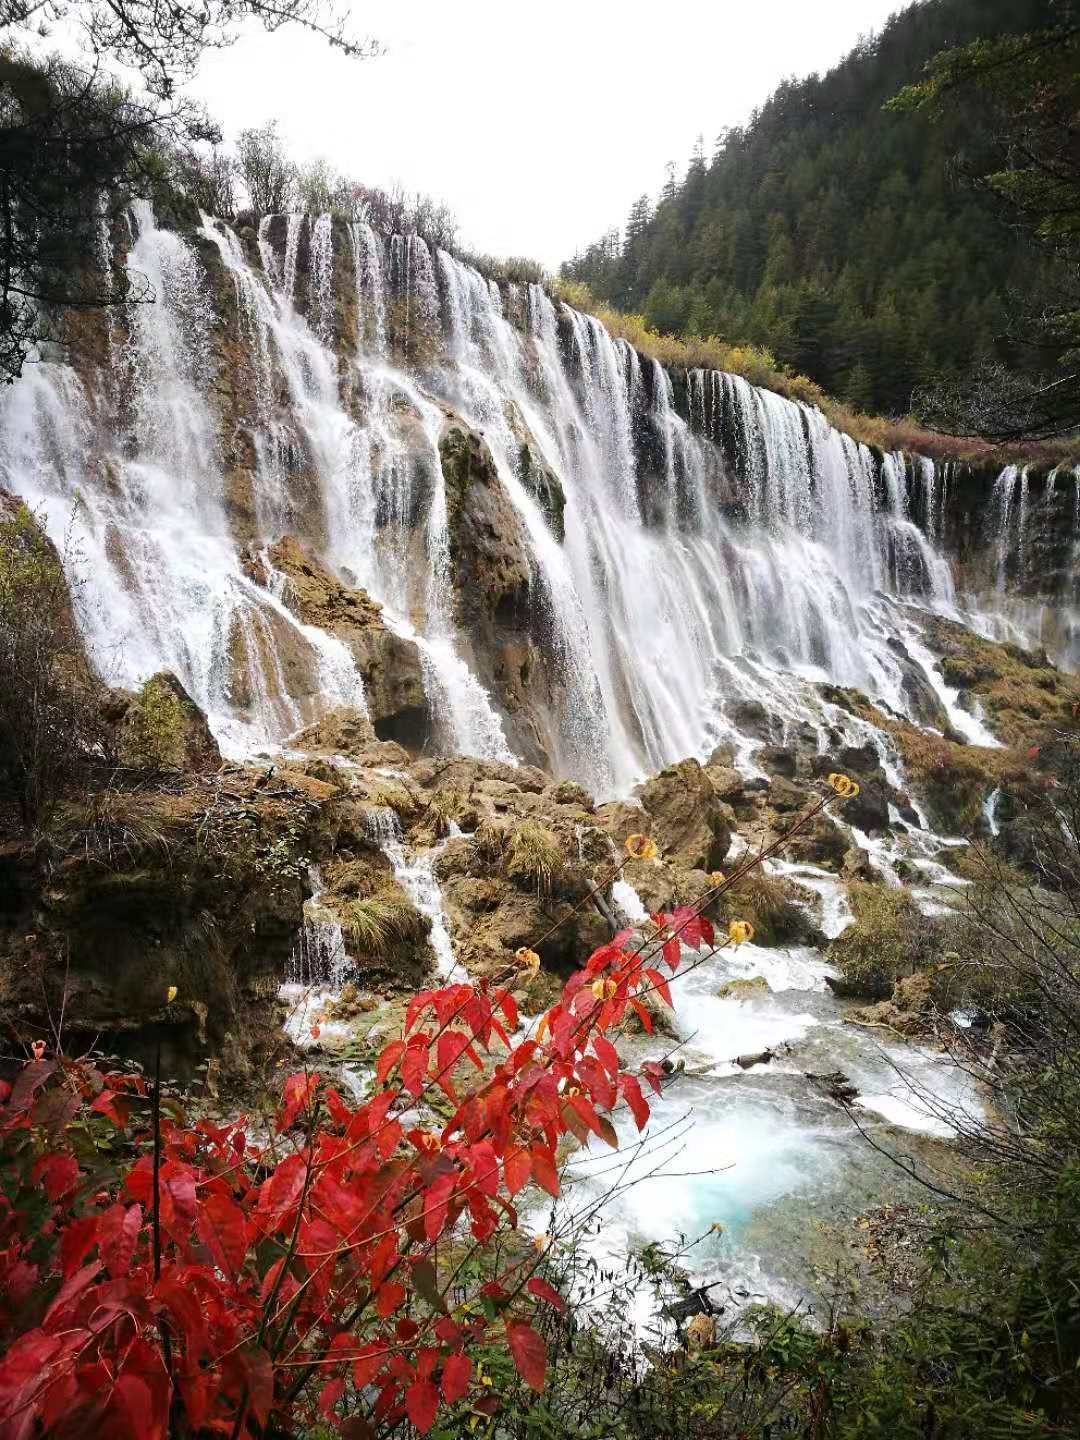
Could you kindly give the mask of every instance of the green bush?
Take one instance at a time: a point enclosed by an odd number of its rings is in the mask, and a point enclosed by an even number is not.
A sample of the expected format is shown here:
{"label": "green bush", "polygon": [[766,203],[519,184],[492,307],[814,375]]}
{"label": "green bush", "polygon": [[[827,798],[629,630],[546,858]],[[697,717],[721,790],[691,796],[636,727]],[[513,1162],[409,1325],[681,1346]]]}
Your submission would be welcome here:
{"label": "green bush", "polygon": [[182,702],[163,677],[154,677],[143,685],[128,709],[125,719],[123,750],[125,760],[139,767],[154,770],[181,768],[185,757],[185,716]]}

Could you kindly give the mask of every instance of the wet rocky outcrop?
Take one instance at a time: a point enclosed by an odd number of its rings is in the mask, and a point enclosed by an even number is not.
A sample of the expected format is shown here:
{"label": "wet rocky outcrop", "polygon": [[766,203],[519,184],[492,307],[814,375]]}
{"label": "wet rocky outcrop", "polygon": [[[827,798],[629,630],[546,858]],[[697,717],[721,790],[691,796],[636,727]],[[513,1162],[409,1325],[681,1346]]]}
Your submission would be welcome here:
{"label": "wet rocky outcrop", "polygon": [[900,977],[893,984],[890,998],[852,1011],[847,1018],[853,1023],[889,1030],[901,1036],[912,1037],[933,1033],[938,1013],[933,976],[925,970]]}
{"label": "wet rocky outcrop", "polygon": [[1075,727],[1080,719],[1080,676],[1063,672],[1050,661],[1045,652],[991,641],[958,623],[941,616],[927,616],[924,623],[927,642],[939,658],[938,664],[945,682],[959,691],[960,703],[973,712],[978,708],[992,732],[1007,745],[1025,747],[1040,744],[1058,729]]}
{"label": "wet rocky outcrop", "polygon": [[[498,476],[495,460],[484,438],[457,421],[451,421],[440,438],[440,458],[445,479],[455,618],[478,676],[507,718],[508,738],[513,749],[530,762],[552,768],[558,747],[558,718],[563,710],[556,665],[549,663],[544,595],[536,574],[524,525]],[[540,474],[535,456],[530,473]]]}
{"label": "wet rocky outcrop", "polygon": [[382,617],[381,607],[361,589],[349,587],[334,577],[309,548],[290,535],[279,540],[269,551],[273,567],[287,579],[282,599],[299,619],[334,634],[345,643],[364,681],[365,698],[375,737],[381,740],[396,740],[415,750],[422,748],[431,735],[432,720],[419,651],[415,643],[390,631]]}
{"label": "wet rocky outcrop", "polygon": [[[77,1050],[89,1044],[145,1061],[160,1038],[167,1072],[191,1081],[198,1058],[213,1055],[226,1075],[240,1080],[275,1052],[279,1044],[272,1003],[302,917],[310,860],[331,845],[334,789],[308,776],[278,768],[224,767],[213,775],[182,773],[155,784],[113,785],[67,799],[35,846],[14,835],[0,849],[0,1006],[16,1034],[55,1040],[54,1027],[62,1026],[64,1047]],[[178,991],[171,1006],[166,1000],[170,985]]]}

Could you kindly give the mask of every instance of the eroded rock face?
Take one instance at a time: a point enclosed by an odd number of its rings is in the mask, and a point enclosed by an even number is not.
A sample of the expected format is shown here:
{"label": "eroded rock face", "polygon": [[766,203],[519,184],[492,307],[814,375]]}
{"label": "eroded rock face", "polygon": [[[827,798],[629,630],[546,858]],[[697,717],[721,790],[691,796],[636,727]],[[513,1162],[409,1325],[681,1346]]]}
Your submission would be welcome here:
{"label": "eroded rock face", "polygon": [[440,456],[446,484],[449,537],[455,595],[455,618],[473,659],[477,674],[505,714],[510,745],[529,762],[550,767],[557,752],[558,717],[562,712],[557,670],[545,653],[543,602],[535,584],[528,540],[521,520],[498,477],[494,460],[484,439],[457,421],[449,423],[440,442]]}
{"label": "eroded rock face", "polygon": [[316,625],[339,637],[347,645],[363,678],[368,709],[377,739],[396,740],[411,749],[420,749],[431,736],[432,720],[419,651],[414,643],[391,632],[382,620],[381,607],[361,589],[348,587],[334,577],[307,546],[288,535],[274,545],[269,554],[274,567],[288,578],[285,603],[306,624]]}
{"label": "eroded rock face", "polygon": [[[171,1074],[188,1081],[200,1056],[216,1055],[227,1078],[243,1079],[280,1044],[273,1004],[302,915],[309,859],[330,847],[334,791],[310,777],[291,771],[226,767],[212,777],[197,774],[170,782],[166,789],[109,790],[69,801],[55,816],[44,845],[8,848],[0,859],[0,886],[11,902],[0,910],[0,1003],[13,1023],[32,1034],[48,1033],[49,1015],[63,1014],[67,1046],[101,1036],[104,1047],[145,1061],[156,1037],[165,1040]],[[165,1003],[170,984],[179,992],[171,1006]]]}

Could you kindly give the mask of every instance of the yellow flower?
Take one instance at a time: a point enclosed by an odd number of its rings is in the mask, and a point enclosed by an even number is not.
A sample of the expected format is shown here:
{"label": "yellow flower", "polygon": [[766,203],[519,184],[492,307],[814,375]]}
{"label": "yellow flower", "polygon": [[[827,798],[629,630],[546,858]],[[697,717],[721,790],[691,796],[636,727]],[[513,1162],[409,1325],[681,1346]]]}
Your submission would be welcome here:
{"label": "yellow flower", "polygon": [[166,1003],[169,1004],[176,998],[178,991],[177,986],[173,985],[168,987],[166,994]]}
{"label": "yellow flower", "polygon": [[549,1234],[540,1234],[535,1236],[532,1242],[533,1248],[540,1254],[545,1253],[550,1247],[552,1242]]}
{"label": "yellow flower", "polygon": [[723,1234],[725,1226],[720,1222],[713,1222],[710,1228],[711,1232]]}
{"label": "yellow flower", "polygon": [[610,977],[601,977],[595,979],[590,988],[596,998],[603,1001],[611,998],[616,993],[617,985]]}
{"label": "yellow flower", "polygon": [[625,843],[627,852],[631,858],[643,860],[657,859],[658,851],[655,841],[639,832],[628,836]]}
{"label": "yellow flower", "polygon": [[846,775],[838,773],[831,773],[827,778],[829,784],[835,792],[843,798],[852,798],[858,794],[860,789],[859,785]]}
{"label": "yellow flower", "polygon": [[535,950],[522,946],[515,951],[515,961],[522,968],[534,973],[538,972],[541,962],[539,954]]}
{"label": "yellow flower", "polygon": [[728,934],[730,942],[736,946],[747,941],[752,941],[754,934],[754,928],[750,921],[743,920],[733,920],[729,923]]}
{"label": "yellow flower", "polygon": [[715,887],[726,883],[726,877],[724,872],[718,870],[711,873],[708,877],[711,886]]}

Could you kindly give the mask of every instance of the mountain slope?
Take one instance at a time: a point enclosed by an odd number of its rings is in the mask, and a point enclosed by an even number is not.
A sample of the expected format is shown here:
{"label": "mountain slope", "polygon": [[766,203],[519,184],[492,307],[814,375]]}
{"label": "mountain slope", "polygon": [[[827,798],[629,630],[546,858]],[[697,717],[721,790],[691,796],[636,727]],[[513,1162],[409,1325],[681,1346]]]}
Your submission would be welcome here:
{"label": "mountain slope", "polygon": [[564,267],[564,273],[622,309],[641,310],[656,328],[766,345],[782,360],[862,409],[894,413],[906,411],[913,387],[930,373],[958,371],[980,354],[1003,354],[999,338],[1008,290],[1031,281],[1031,259],[1021,239],[995,221],[982,200],[959,182],[957,162],[976,164],[990,145],[982,118],[973,106],[935,126],[919,115],[886,113],[881,107],[941,49],[983,36],[1044,26],[1053,12],[1052,0],[923,0],[890,19],[880,35],[860,45],[826,76],[783,83],[746,126],[721,135],[711,163],[698,150],[681,184],[669,182],[654,210],[645,196],[634,205],[622,236],[612,232]]}

